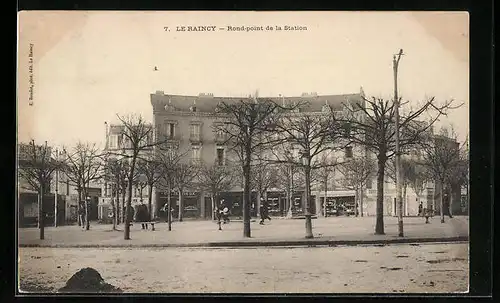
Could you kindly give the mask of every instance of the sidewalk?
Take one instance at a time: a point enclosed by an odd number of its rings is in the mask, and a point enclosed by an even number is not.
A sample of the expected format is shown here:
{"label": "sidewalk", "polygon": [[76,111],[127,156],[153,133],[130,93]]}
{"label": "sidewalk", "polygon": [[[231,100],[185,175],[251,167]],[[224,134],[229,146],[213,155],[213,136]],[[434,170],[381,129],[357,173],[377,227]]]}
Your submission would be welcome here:
{"label": "sidewalk", "polygon": [[134,224],[131,228],[131,240],[123,240],[123,225],[119,226],[120,231],[112,231],[112,226],[93,224],[88,232],[77,226],[47,227],[45,231],[45,240],[38,240],[39,232],[37,228],[20,228],[18,234],[20,247],[228,247],[251,246],[267,246],[364,245],[403,243],[444,242],[468,241],[469,227],[468,217],[445,218],[446,222],[441,225],[439,217],[430,218],[430,224],[425,224],[425,219],[416,217],[404,218],[404,238],[398,236],[397,217],[384,217],[385,235],[374,235],[375,217],[330,217],[313,219],[313,239],[305,239],[305,220],[278,220],[266,221],[266,225],[259,225],[258,221],[251,223],[251,238],[243,238],[243,224],[239,222],[232,222],[228,224],[222,225],[223,230],[219,232],[217,224],[211,221],[198,221],[176,222],[172,223],[172,231],[168,231],[167,223],[160,223],[155,225],[155,231],[147,230],[142,230],[140,224]]}

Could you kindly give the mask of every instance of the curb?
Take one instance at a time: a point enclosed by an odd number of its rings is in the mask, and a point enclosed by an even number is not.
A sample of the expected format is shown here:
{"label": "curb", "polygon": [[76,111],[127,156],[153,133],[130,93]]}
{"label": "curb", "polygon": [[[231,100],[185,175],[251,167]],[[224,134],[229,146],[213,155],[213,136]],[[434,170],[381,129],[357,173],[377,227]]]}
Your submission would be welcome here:
{"label": "curb", "polygon": [[253,247],[304,247],[327,246],[331,247],[340,246],[359,246],[363,245],[372,246],[382,246],[394,244],[410,244],[435,243],[468,242],[469,236],[460,236],[458,237],[436,238],[401,238],[381,240],[331,240],[309,239],[294,240],[272,241],[250,241],[252,240],[243,241],[213,242],[199,243],[145,244],[99,244],[19,244],[19,247],[26,248],[186,248],[190,247],[195,248],[204,248]]}

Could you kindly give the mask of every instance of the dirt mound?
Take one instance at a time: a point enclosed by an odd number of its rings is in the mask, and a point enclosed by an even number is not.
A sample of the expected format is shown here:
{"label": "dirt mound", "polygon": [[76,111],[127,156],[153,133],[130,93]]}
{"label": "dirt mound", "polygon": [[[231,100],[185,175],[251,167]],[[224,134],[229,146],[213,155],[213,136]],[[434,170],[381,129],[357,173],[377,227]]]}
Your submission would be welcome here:
{"label": "dirt mound", "polygon": [[99,273],[99,272],[92,268],[83,268],[72,276],[67,282],[65,286],[58,290],[61,292],[83,292],[87,293],[89,292],[93,293],[98,292],[122,292],[122,290],[112,285],[105,282]]}

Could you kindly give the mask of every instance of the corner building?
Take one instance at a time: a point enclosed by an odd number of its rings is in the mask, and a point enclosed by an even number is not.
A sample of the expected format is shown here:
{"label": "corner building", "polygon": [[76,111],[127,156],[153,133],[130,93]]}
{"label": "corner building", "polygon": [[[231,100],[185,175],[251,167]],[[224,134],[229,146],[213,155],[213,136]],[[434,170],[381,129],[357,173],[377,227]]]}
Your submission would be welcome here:
{"label": "corner building", "polygon": [[[230,152],[228,147],[223,145],[225,140],[223,133],[215,133],[214,126],[217,121],[216,107],[220,102],[231,103],[240,101],[243,97],[217,97],[212,94],[200,94],[196,96],[175,95],[165,94],[162,90],[150,95],[153,112],[153,124],[156,128],[160,137],[166,138],[182,152],[187,155],[185,161],[202,162],[208,164],[216,163],[220,165],[224,165],[235,158]],[[302,101],[308,101],[309,105],[306,110],[310,112],[321,112],[325,110],[325,105],[332,106],[334,110],[342,111],[342,102],[355,103],[363,102],[363,93],[362,88],[359,93],[338,95],[318,95],[314,93],[305,93],[298,97],[275,97],[267,98],[284,105]],[[185,211],[184,217],[193,217],[210,218],[212,213],[212,207],[210,199],[203,192],[199,192],[195,189],[188,190],[183,197]],[[241,216],[242,198],[243,190],[241,182],[236,182],[231,190],[221,195],[229,205],[233,215]],[[271,213],[275,215],[285,215],[288,208],[284,192],[270,187],[267,197],[272,208]],[[351,204],[354,208],[354,191],[340,189],[328,191],[327,197],[342,200],[344,204]],[[312,185],[312,199],[313,211],[320,214],[321,208],[320,196],[324,200],[324,192]],[[160,190],[155,189],[153,195],[156,202],[156,207],[161,208],[167,201],[166,194]],[[351,158],[353,153],[365,153],[364,148],[353,147],[346,150],[346,156]],[[257,199],[257,194],[253,192],[251,197],[253,206],[252,215],[256,215],[255,203]],[[176,212],[178,205],[175,192],[172,196],[172,204]],[[303,190],[294,193],[294,201],[302,199]]]}

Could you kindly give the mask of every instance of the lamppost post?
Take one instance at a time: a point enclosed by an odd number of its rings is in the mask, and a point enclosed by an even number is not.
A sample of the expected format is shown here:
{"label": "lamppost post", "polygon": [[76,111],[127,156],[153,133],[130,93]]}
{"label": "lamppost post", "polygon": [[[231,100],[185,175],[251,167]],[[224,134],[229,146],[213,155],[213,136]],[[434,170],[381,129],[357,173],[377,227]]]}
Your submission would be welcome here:
{"label": "lamppost post", "polygon": [[[58,194],[59,174],[59,168],[56,168],[55,173],[55,189],[54,208],[54,227],[57,227],[58,207]],[[55,152],[56,158],[56,165],[59,165],[58,160],[59,162],[59,152],[57,148],[56,148]]]}
{"label": "lamppost post", "polygon": [[313,238],[312,229],[312,216],[310,212],[310,154],[306,151],[302,151],[301,158],[305,173],[305,201],[304,205],[305,209],[304,213],[305,215],[306,238]]}
{"label": "lamppost post", "polygon": [[399,110],[400,103],[399,101],[397,83],[397,77],[399,62],[403,54],[403,50],[401,48],[397,56],[395,54],[393,57],[394,83],[394,95],[395,117],[395,126],[396,130],[395,135],[395,144],[396,152],[395,150],[396,164],[396,180],[397,194],[398,226],[399,236],[402,237],[404,236],[403,227],[403,211],[401,187],[401,182],[400,143]]}

